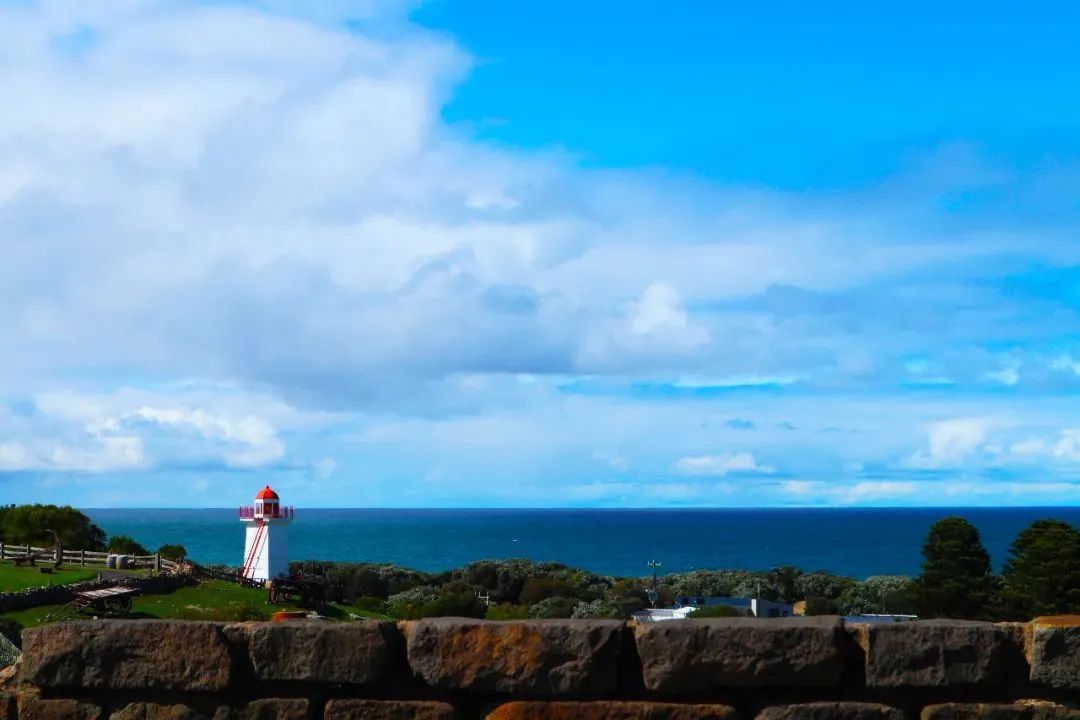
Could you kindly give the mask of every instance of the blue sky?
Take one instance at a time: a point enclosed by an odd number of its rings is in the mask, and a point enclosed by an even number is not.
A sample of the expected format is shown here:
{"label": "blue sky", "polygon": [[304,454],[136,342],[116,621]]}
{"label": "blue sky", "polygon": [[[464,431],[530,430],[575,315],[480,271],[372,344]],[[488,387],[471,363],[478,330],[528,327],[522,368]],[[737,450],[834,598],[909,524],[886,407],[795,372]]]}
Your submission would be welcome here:
{"label": "blue sky", "polygon": [[1080,101],[1074,7],[911,3],[890,11],[854,3],[755,7],[716,3],[550,3],[335,1],[319,2],[0,2],[0,196],[0,494],[5,502],[46,501],[91,506],[223,506],[240,503],[268,481],[290,502],[310,506],[583,506],[1054,505],[1080,502],[1080,269]]}

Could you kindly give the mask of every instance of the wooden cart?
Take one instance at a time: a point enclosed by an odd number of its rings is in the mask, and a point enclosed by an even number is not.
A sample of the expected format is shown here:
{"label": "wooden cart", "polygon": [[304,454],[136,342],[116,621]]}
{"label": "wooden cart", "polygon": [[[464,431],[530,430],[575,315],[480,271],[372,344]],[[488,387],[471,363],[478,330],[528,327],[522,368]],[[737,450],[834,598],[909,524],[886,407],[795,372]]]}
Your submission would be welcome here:
{"label": "wooden cart", "polygon": [[76,592],[73,601],[75,612],[98,615],[124,615],[131,611],[132,600],[138,593],[138,589],[121,586],[114,586],[106,588]]}

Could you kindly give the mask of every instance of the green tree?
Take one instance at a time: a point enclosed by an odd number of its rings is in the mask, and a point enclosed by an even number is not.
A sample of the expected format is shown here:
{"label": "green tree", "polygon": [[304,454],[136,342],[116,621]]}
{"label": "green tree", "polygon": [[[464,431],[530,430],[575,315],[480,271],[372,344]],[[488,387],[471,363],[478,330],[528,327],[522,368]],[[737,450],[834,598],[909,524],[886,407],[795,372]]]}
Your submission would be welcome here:
{"label": "green tree", "polygon": [[157,552],[163,558],[175,561],[179,561],[187,557],[187,551],[183,546],[175,544],[165,544],[160,547]]}
{"label": "green tree", "polygon": [[826,615],[840,615],[840,607],[835,599],[815,596],[810,596],[805,599],[806,606],[805,614],[809,616]]}
{"label": "green tree", "polygon": [[793,603],[799,599],[798,586],[798,578],[802,575],[802,571],[795,567],[791,566],[781,566],[773,569],[769,574],[770,585],[776,589],[781,599],[787,603]]}
{"label": "green tree", "polygon": [[65,549],[99,551],[105,548],[105,533],[83,513],[69,506],[35,504],[0,507],[0,536],[5,542],[13,544],[28,544],[36,546],[52,546],[55,542],[50,530],[58,534]]}
{"label": "green tree", "polygon": [[965,519],[958,517],[948,517],[935,523],[930,529],[922,551],[924,559],[921,575],[914,580],[911,590],[913,604],[921,616],[966,619],[981,619],[987,617],[993,598],[994,579],[991,572],[990,556],[982,544],[978,530]]}
{"label": "green tree", "polygon": [[106,547],[107,552],[125,555],[148,555],[149,553],[144,547],[132,538],[125,535],[116,535],[110,537]]}
{"label": "green tree", "polygon": [[1019,534],[1010,548],[1010,556],[1004,567],[1005,615],[1019,619],[1027,619],[1042,615],[1080,612],[1080,531],[1063,521],[1048,519],[1037,521]]}

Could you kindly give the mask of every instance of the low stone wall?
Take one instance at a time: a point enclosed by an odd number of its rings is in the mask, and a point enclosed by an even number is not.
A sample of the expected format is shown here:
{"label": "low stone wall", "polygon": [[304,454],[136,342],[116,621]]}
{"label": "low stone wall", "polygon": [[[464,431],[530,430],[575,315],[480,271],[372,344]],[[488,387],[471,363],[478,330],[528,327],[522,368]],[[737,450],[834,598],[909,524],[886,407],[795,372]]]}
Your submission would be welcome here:
{"label": "low stone wall", "polygon": [[304,622],[226,624],[158,621],[92,621],[41,627],[23,633],[24,655],[16,673],[0,683],[8,718],[91,718],[405,720],[521,720],[541,717],[556,720],[916,720],[1051,720],[1080,717],[1073,703],[1080,702],[1080,618],[1045,618],[1027,625],[932,621],[885,625],[846,625],[837,618],[701,620],[630,626],[617,621],[530,621],[498,623],[458,619],[433,619],[401,624]]}

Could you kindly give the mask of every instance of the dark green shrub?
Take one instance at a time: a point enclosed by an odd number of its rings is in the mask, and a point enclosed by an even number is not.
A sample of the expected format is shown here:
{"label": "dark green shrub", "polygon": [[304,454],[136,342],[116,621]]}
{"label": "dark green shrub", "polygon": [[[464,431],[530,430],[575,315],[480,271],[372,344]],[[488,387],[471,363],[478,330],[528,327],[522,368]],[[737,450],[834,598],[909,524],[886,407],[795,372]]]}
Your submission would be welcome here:
{"label": "dark green shrub", "polygon": [[536,619],[570,618],[573,614],[575,608],[579,601],[573,598],[559,597],[552,597],[541,601],[529,608],[529,617]]}
{"label": "dark green shrub", "polygon": [[502,621],[528,619],[530,608],[526,606],[510,604],[511,603],[502,603],[488,608],[484,618],[489,620]]}
{"label": "dark green shrub", "polygon": [[820,615],[837,615],[841,614],[841,610],[837,601],[831,598],[815,597],[812,596],[805,599],[806,607],[805,614],[809,616]]}
{"label": "dark green shrub", "polygon": [[175,544],[165,544],[160,547],[157,552],[162,558],[174,561],[181,561],[187,557],[187,551],[183,546]]}
{"label": "dark green shrub", "polygon": [[533,577],[525,580],[520,595],[520,604],[533,605],[552,597],[580,597],[580,588],[565,580],[548,577]]}
{"label": "dark green shrub", "polygon": [[110,537],[106,547],[106,552],[128,555],[149,555],[148,550],[132,538],[124,535],[116,535]]}

